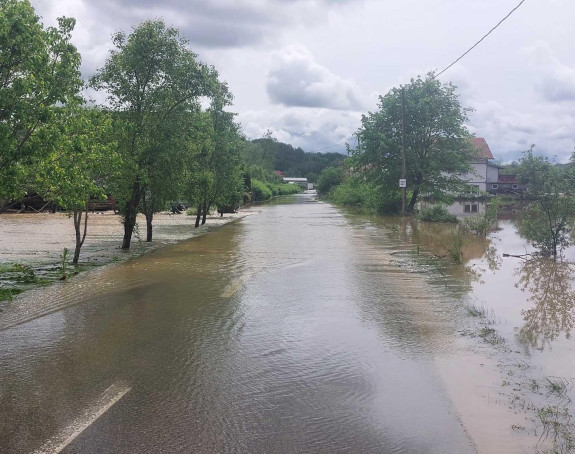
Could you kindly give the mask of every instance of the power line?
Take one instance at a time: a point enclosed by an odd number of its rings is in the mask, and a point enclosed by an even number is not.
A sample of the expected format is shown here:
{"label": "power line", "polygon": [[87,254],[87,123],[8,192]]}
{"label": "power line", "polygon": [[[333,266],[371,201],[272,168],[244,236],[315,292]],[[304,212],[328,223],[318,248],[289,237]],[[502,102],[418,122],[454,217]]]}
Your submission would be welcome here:
{"label": "power line", "polygon": [[317,152],[329,149],[336,147],[340,145],[347,144],[347,141],[350,139],[346,139],[345,141],[323,148],[312,150],[307,152],[310,153]]}
{"label": "power line", "polygon": [[438,77],[449,69],[463,58],[475,48],[495,30],[508,18],[527,0],[521,0],[519,4],[514,8],[502,19],[487,33],[478,41],[464,53],[458,58],[440,72],[434,77]]}
{"label": "power line", "polygon": [[[445,72],[457,63],[467,55],[493,32],[521,6],[526,0],[521,0],[517,6],[516,6],[488,32],[479,40],[464,53],[458,58],[437,74],[435,75],[435,79]],[[318,149],[309,151],[309,153],[317,152],[327,150],[338,146],[347,143],[348,138],[345,141],[323,148]]]}

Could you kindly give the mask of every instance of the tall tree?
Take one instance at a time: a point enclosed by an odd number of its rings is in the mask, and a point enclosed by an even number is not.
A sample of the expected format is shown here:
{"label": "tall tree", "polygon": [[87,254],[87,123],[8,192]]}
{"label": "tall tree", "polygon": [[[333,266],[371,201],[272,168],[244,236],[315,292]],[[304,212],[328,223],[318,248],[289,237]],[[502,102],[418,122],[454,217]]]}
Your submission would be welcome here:
{"label": "tall tree", "polygon": [[[123,201],[122,213],[124,222],[123,250],[129,248],[140,204],[146,192],[154,189],[150,183],[151,175],[159,158],[158,154],[169,149],[161,144],[159,131],[161,125],[171,122],[183,111],[194,109],[200,96],[209,95],[217,81],[217,73],[214,69],[196,61],[196,55],[188,49],[186,41],[180,37],[177,29],[167,27],[162,20],[142,22],[128,37],[120,31],[113,36],[114,48],[105,64],[90,81],[95,89],[107,91],[109,104],[118,114],[117,118],[123,125],[123,140],[119,147],[124,163],[124,172],[118,194]],[[173,168],[166,166],[162,179],[168,184],[172,176]],[[162,155],[162,160],[170,158]]]}
{"label": "tall tree", "polygon": [[[398,193],[398,181],[402,173],[402,133],[405,132],[406,167],[407,187],[411,194],[408,210],[413,211],[419,195],[425,193],[441,199],[450,193],[459,190],[464,184],[457,176],[470,170],[470,162],[476,151],[471,147],[470,135],[464,125],[467,119],[467,110],[460,105],[455,86],[449,83],[443,84],[435,78],[434,73],[430,73],[424,78],[418,77],[405,86],[391,89],[385,96],[380,96],[378,111],[362,116],[362,125],[357,134],[359,141],[357,148],[348,150],[352,157],[352,165],[357,169],[361,169],[372,182],[382,186],[383,190]],[[405,91],[405,117],[402,110],[402,91]]]}
{"label": "tall tree", "polygon": [[73,18],[58,18],[58,27],[51,27],[44,29],[28,0],[0,0],[0,199],[22,195],[24,189],[20,183],[20,177],[33,158],[49,151],[51,144],[51,137],[44,127],[57,120],[54,109],[56,105],[65,105],[79,101],[79,93],[82,86],[81,76],[79,71],[80,55],[70,41],[75,22]]}
{"label": "tall tree", "polygon": [[197,207],[196,227],[204,223],[211,207],[215,205],[222,207],[235,206],[241,200],[244,183],[241,154],[244,141],[239,131],[239,125],[233,121],[236,115],[223,109],[230,104],[232,99],[225,84],[221,84],[217,94],[212,99],[211,107],[199,119],[198,125],[200,129],[194,139],[200,144],[200,150],[194,158],[193,167],[191,174],[189,195]]}
{"label": "tall tree", "polygon": [[37,161],[29,171],[29,180],[34,188],[46,199],[54,201],[60,208],[70,211],[74,221],[76,243],[73,259],[74,264],[78,263],[81,249],[87,236],[88,216],[88,200],[106,197],[105,185],[119,163],[119,158],[116,152],[116,144],[110,139],[113,137],[110,118],[106,113],[95,108],[79,107],[61,107],[54,113],[58,118],[58,128],[53,134],[55,145],[48,155]]}

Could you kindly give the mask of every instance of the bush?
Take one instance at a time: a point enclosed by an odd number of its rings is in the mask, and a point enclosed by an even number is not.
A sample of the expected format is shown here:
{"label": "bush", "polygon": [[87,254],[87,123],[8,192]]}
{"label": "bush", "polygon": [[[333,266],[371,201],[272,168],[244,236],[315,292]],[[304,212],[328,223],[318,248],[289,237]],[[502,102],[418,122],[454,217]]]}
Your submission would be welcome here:
{"label": "bush", "polygon": [[458,221],[456,216],[449,213],[445,206],[441,204],[437,204],[430,207],[421,209],[419,214],[419,218],[421,221],[436,222],[453,223],[457,223]]}
{"label": "bush", "polygon": [[283,195],[295,194],[300,192],[301,188],[297,185],[293,184],[286,184],[280,183],[278,184],[270,182],[264,182],[256,179],[252,179],[252,186],[254,201],[262,201],[267,200],[274,196]]}
{"label": "bush", "polygon": [[469,217],[464,220],[464,225],[466,229],[480,236],[487,236],[490,230],[497,222],[497,217],[500,204],[500,199],[496,198],[487,206],[485,213]]}
{"label": "bush", "polygon": [[260,180],[252,179],[252,189],[253,193],[254,201],[261,201],[266,200],[271,198],[273,194],[266,184]]}
{"label": "bush", "polygon": [[401,205],[401,201],[394,192],[384,192],[381,186],[375,185],[367,182],[361,178],[352,178],[345,181],[339,185],[331,188],[328,198],[334,204],[353,207],[359,207],[371,213],[378,214],[384,214],[395,213],[399,211]]}
{"label": "bush", "polygon": [[336,186],[341,184],[344,180],[345,175],[343,170],[338,168],[329,167],[323,170],[320,175],[316,186],[317,192],[321,195],[327,195],[331,189]]}

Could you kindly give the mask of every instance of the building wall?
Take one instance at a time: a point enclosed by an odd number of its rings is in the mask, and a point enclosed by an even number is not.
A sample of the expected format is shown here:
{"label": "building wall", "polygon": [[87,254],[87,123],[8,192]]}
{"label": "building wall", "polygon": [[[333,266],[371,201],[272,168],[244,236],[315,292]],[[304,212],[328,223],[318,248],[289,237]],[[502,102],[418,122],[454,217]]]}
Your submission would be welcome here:
{"label": "building wall", "polygon": [[486,191],[487,167],[487,163],[483,162],[481,163],[472,163],[472,168],[471,172],[464,174],[460,176],[461,179],[467,182],[471,185],[476,185],[480,191]]}
{"label": "building wall", "polygon": [[497,183],[499,179],[499,168],[495,166],[491,165],[487,165],[486,174],[486,179],[487,183]]}

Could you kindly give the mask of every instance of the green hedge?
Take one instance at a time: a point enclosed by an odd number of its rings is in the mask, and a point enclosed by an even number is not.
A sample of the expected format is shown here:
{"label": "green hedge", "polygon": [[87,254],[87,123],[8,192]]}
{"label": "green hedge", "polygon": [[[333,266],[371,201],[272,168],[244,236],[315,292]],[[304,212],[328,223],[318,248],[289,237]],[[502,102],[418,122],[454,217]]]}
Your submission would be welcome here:
{"label": "green hedge", "polygon": [[262,201],[267,200],[274,196],[283,195],[295,194],[301,192],[301,188],[297,185],[293,184],[278,184],[252,179],[253,201]]}

